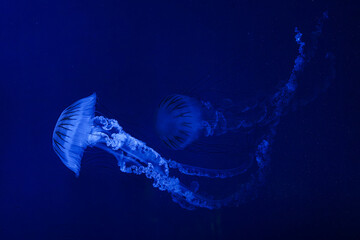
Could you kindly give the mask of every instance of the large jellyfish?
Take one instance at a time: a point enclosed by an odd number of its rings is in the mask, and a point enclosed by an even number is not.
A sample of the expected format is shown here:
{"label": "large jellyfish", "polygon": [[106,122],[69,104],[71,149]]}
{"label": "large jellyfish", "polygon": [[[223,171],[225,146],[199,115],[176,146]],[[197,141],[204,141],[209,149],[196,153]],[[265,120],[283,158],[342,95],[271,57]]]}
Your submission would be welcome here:
{"label": "large jellyfish", "polygon": [[[295,39],[299,47],[298,52],[292,72],[287,82],[274,94],[261,105],[263,112],[258,118],[252,121],[235,121],[228,119],[222,112],[217,110],[209,103],[200,101],[184,95],[172,95],[166,98],[161,102],[158,114],[157,129],[160,136],[166,145],[176,150],[185,148],[200,136],[218,135],[244,127],[246,128],[259,125],[265,127],[260,137],[256,139],[256,145],[253,155],[252,164],[255,169],[248,180],[226,197],[216,197],[200,191],[199,185],[195,184],[189,186],[180,180],[174,171],[178,174],[197,176],[203,178],[230,178],[244,173],[249,170],[250,164],[245,164],[233,169],[211,169],[198,167],[165,158],[160,154],[140,140],[127,133],[115,119],[109,119],[103,116],[95,116],[96,93],[95,93],[72,104],[62,112],[56,124],[53,134],[53,146],[54,150],[63,163],[78,176],[80,169],[83,152],[88,147],[94,147],[102,149],[113,155],[117,160],[121,172],[142,175],[153,180],[153,186],[159,189],[170,193],[174,201],[180,204],[183,208],[192,209],[199,207],[213,209],[231,205],[237,205],[250,197],[256,188],[262,184],[269,162],[269,151],[275,132],[275,128],[294,94],[297,88],[297,74],[302,71],[312,54],[314,47],[310,48],[308,56],[304,54],[304,43],[301,39],[302,34],[295,28],[296,35]],[[317,30],[312,33],[315,38],[320,34],[323,20],[328,17],[325,12],[317,25]],[[250,109],[244,109],[245,112]]]}

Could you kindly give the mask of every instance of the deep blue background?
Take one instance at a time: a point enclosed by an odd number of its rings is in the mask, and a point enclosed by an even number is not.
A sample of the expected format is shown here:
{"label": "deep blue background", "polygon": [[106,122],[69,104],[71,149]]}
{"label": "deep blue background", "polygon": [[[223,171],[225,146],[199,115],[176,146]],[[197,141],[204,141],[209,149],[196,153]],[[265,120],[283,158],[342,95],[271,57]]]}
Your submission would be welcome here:
{"label": "deep blue background", "polygon": [[[360,29],[355,17],[358,8],[350,1],[311,1],[305,0],[273,1],[82,1],[75,0],[53,1],[11,1],[1,0],[0,5],[0,88],[1,136],[0,171],[0,239],[256,239],[272,238],[285,239],[359,239],[359,164],[358,77],[355,72],[359,66],[358,33]],[[330,17],[319,43],[319,52],[332,51],[336,58],[336,77],[327,91],[312,102],[283,117],[272,149],[271,171],[261,197],[237,208],[229,208],[213,211],[203,210],[187,211],[172,202],[168,194],[153,188],[150,181],[142,177],[123,174],[111,168],[83,167],[80,178],[76,178],[61,162],[52,150],[51,139],[53,128],[61,111],[75,100],[97,92],[105,114],[117,116],[128,132],[145,141],[151,146],[158,141],[153,128],[153,114],[161,97],[192,85],[217,68],[220,76],[224,65],[234,57],[242,59],[243,76],[238,80],[250,91],[271,91],[282,81],[289,77],[297,49],[293,36],[294,27],[298,26],[306,36],[313,30],[317,19],[327,9]],[[316,58],[307,75],[315,82],[327,74],[316,71]],[[198,88],[206,89],[206,83]]]}

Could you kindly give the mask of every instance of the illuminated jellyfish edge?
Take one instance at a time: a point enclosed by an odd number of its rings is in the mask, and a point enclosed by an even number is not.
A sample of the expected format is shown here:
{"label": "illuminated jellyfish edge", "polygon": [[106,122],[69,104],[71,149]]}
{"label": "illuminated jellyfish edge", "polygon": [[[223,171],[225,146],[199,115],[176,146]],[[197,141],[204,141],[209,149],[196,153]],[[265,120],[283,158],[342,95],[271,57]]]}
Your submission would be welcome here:
{"label": "illuminated jellyfish edge", "polygon": [[52,142],[54,151],[65,165],[78,176],[80,171],[81,161],[84,150],[88,145],[88,137],[92,124],[92,120],[95,115],[96,94],[94,93],[88,97],[78,100],[63,111],[58,119],[53,132]]}

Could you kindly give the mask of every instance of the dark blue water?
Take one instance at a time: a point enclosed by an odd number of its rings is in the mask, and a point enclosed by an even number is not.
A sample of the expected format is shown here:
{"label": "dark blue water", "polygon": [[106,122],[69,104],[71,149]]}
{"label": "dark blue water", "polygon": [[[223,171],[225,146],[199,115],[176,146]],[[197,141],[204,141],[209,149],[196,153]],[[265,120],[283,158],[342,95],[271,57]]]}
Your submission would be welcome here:
{"label": "dark blue water", "polygon": [[[13,1],[1,0],[0,5],[0,105],[1,109],[0,206],[0,239],[271,239],[359,239],[359,175],[358,76],[354,72],[359,66],[359,52],[357,46],[359,39],[355,1],[163,1]],[[161,146],[154,128],[154,114],[161,99],[167,95],[194,88],[197,93],[209,92],[220,80],[236,75],[236,88],[229,82],[218,94],[238,97],[242,103],[248,98],[255,99],[272,94],[281,83],[289,78],[297,52],[293,29],[298,26],[307,42],[318,20],[324,10],[329,10],[329,18],[319,39],[317,52],[299,80],[299,91],[294,100],[308,99],[305,105],[289,111],[281,118],[271,151],[271,170],[257,198],[239,206],[214,210],[198,209],[190,212],[174,203],[168,193],[153,188],[151,181],[142,176],[120,173],[113,158],[99,151],[85,153],[84,159],[90,162],[82,167],[79,179],[63,165],[52,149],[52,133],[59,114],[73,102],[94,92],[98,94],[101,113],[118,119],[126,131],[170,157],[181,156]],[[212,148],[204,148],[198,159],[187,159],[188,163],[206,163]],[[333,67],[322,62],[327,52],[332,52],[336,63]],[[327,78],[331,80],[328,89],[323,84]],[[239,62],[239,68],[234,67],[234,62]]]}

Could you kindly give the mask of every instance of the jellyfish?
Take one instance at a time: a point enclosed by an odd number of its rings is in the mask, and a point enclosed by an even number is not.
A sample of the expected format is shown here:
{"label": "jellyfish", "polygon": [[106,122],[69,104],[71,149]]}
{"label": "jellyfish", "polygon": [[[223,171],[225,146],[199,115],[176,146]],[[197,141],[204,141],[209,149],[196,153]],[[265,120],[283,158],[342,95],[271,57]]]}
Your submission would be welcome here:
{"label": "jellyfish", "polygon": [[157,116],[156,127],[158,133],[163,142],[170,148],[176,150],[185,148],[189,144],[197,138],[198,133],[201,127],[200,105],[196,100],[184,95],[170,95],[165,98],[159,105]]}
{"label": "jellyfish", "polygon": [[[304,52],[305,43],[301,40],[302,34],[295,28],[296,35],[295,39],[299,47],[298,52],[292,72],[287,82],[281,87],[263,105],[262,109],[266,109],[258,119],[250,123],[242,121],[232,123],[222,112],[217,110],[208,102],[202,102],[194,98],[183,95],[172,95],[166,98],[161,102],[158,114],[157,129],[164,143],[174,150],[184,149],[201,135],[207,136],[224,134],[229,131],[245,127],[255,126],[259,124],[267,127],[257,140],[252,161],[256,168],[255,172],[251,174],[248,180],[232,192],[228,196],[219,198],[200,191],[201,187],[197,182],[187,185],[173,172],[177,170],[179,174],[208,178],[219,179],[235,177],[249,171],[250,165],[244,165],[230,169],[210,169],[186,164],[166,158],[142,141],[128,134],[122,127],[117,120],[95,115],[96,93],[77,101],[65,109],[57,120],[52,136],[53,149],[65,166],[79,176],[84,150],[89,147],[99,148],[113,155],[117,161],[120,171],[124,173],[143,175],[147,178],[153,180],[153,186],[159,190],[169,192],[174,202],[187,209],[202,208],[213,209],[241,204],[245,199],[253,197],[254,189],[263,184],[269,164],[269,153],[279,121],[295,92],[297,87],[297,75],[303,68],[308,59]],[[316,34],[321,30],[322,19],[317,29]],[[327,18],[327,13],[323,14],[322,20]]]}
{"label": "jellyfish", "polygon": [[[267,106],[265,104],[260,106],[256,105],[252,106],[247,106],[240,110],[240,114],[235,112],[231,113],[227,110],[223,111],[214,107],[209,101],[204,101],[188,96],[181,94],[173,94],[166,97],[160,102],[156,117],[156,129],[159,136],[163,143],[169,148],[173,150],[182,150],[200,137],[218,136],[226,133],[230,131],[235,131],[241,128],[250,128],[260,124],[266,117],[267,112],[266,110]],[[257,111],[256,118],[244,118],[242,119],[236,115],[243,115],[252,110]],[[226,115],[232,115],[230,117]]]}

